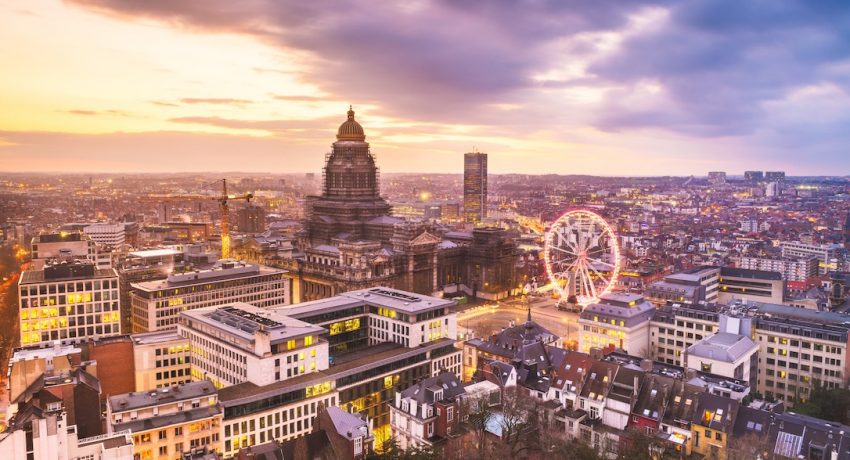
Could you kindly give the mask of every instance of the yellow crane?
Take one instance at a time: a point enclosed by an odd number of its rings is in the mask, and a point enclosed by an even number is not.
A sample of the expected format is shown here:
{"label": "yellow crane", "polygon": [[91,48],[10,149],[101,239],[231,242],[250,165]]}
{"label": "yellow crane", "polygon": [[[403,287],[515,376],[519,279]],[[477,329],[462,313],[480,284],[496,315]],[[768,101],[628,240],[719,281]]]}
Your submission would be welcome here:
{"label": "yellow crane", "polygon": [[222,259],[226,259],[230,257],[230,241],[231,243],[229,228],[229,208],[228,201],[233,200],[245,199],[248,204],[253,197],[253,193],[248,193],[236,195],[232,194],[228,194],[226,179],[222,179],[222,195],[214,198],[219,202],[220,216],[221,248]]}
{"label": "yellow crane", "polygon": [[234,200],[245,200],[249,203],[254,196],[253,193],[233,194],[228,194],[227,183],[227,179],[221,179],[222,187],[222,191],[221,195],[212,197],[205,195],[169,195],[163,196],[159,195],[149,196],[145,198],[148,200],[162,202],[190,201],[195,200],[214,200],[219,203],[220,219],[221,247],[221,254],[223,259],[230,258],[230,241],[231,243],[229,224],[229,201]]}

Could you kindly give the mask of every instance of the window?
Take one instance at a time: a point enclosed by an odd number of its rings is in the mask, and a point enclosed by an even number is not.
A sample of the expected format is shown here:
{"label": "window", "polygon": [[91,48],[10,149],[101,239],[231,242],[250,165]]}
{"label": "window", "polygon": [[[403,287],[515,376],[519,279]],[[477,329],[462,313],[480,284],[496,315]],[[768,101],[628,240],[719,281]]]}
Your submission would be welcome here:
{"label": "window", "polygon": [[453,420],[454,408],[450,406],[448,407],[447,408],[447,420],[448,422],[452,422]]}
{"label": "window", "polygon": [[358,437],[354,439],[354,454],[357,455],[361,453],[362,453],[362,437]]}

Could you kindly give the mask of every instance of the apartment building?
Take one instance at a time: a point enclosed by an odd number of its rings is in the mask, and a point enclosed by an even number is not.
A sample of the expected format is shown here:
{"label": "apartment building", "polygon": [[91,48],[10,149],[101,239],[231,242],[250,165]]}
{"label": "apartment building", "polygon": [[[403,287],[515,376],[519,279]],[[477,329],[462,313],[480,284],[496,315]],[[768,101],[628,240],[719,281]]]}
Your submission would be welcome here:
{"label": "apartment building", "polygon": [[282,314],[275,310],[264,309],[245,303],[237,302],[223,306],[189,310],[181,313],[181,323],[177,326],[179,335],[186,338],[191,348],[191,371],[195,379],[208,379],[218,388],[248,382],[263,386],[310,372],[328,369],[328,342],[318,337],[326,329]]}
{"label": "apartment building", "polygon": [[32,268],[23,272],[18,284],[20,340],[22,345],[45,345],[57,340],[66,343],[74,343],[102,337],[120,334],[120,303],[117,271],[111,269],[98,268],[91,260],[75,259],[60,261],[50,261],[40,269]]}
{"label": "apartment building", "polygon": [[579,316],[578,323],[580,328],[579,337],[579,350],[589,352],[591,348],[600,348],[621,349],[632,355],[645,357],[650,355],[650,323],[655,311],[655,306],[638,294],[625,294],[614,293],[602,295],[598,303],[587,305]]}
{"label": "apartment building", "polygon": [[147,332],[176,329],[180,312],[193,309],[227,304],[234,302],[246,302],[258,307],[272,307],[290,304],[290,282],[285,276],[285,271],[277,269],[227,260],[219,260],[212,269],[170,274],[166,279],[132,283],[130,297],[133,319],[133,332]]}
{"label": "apartment building", "polygon": [[813,256],[817,258],[818,262],[818,273],[824,275],[839,268],[843,262],[842,257],[843,246],[837,243],[827,244],[818,244],[806,243],[798,241],[782,241],[780,245],[782,258],[804,258]]}
{"label": "apartment building", "polygon": [[215,387],[209,381],[198,381],[147,392],[135,392],[113,396],[108,399],[106,418],[108,433],[128,431],[132,434],[134,458],[143,459],[166,458],[177,458],[183,454],[206,448],[211,452],[222,453],[221,434],[222,410]]}
{"label": "apartment building", "polygon": [[740,259],[739,268],[751,270],[756,270],[774,272],[780,273],[785,281],[792,282],[805,282],[811,278],[818,276],[819,270],[819,262],[817,257],[813,256],[798,258],[775,258],[744,256]]}
{"label": "apartment building", "polygon": [[697,342],[719,330],[720,307],[716,304],[708,305],[674,302],[669,302],[656,310],[650,323],[650,352],[648,358],[671,365],[683,365],[683,352]]}
{"label": "apartment building", "polygon": [[160,331],[132,335],[133,349],[133,356],[135,368],[135,391],[147,391],[191,382],[191,356],[189,339],[180,335],[177,331]]}
{"label": "apartment building", "polygon": [[448,438],[453,434],[459,434],[461,401],[466,391],[455,373],[444,372],[436,376],[425,379],[401,391],[396,391],[394,403],[390,407],[392,433],[401,448],[405,450],[416,447],[430,447]]}

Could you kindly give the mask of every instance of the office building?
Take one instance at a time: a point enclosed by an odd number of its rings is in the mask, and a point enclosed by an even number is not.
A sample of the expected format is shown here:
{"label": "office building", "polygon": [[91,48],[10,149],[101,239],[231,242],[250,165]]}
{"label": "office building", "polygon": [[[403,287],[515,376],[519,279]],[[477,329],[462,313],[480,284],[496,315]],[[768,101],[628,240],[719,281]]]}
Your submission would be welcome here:
{"label": "office building", "polygon": [[189,310],[181,313],[181,322],[178,327],[178,333],[188,339],[192,351],[191,364],[193,377],[209,380],[218,388],[248,382],[263,386],[307,373],[326,369],[328,365],[328,343],[318,337],[325,329],[287,316],[277,311],[260,308],[244,303],[236,302],[223,306]]}
{"label": "office building", "polygon": [[265,232],[266,228],[265,210],[261,207],[249,204],[237,211],[237,227],[240,233],[249,233],[253,234]]}
{"label": "office building", "polygon": [[838,270],[843,261],[842,252],[843,246],[837,243],[825,244],[805,243],[797,241],[784,241],[780,243],[782,257],[787,258],[805,258],[813,256],[818,259],[818,274],[825,275],[831,271]]}
{"label": "office building", "polygon": [[780,273],[771,271],[751,270],[729,267],[721,267],[720,272],[718,303],[728,304],[735,300],[750,300],[758,302],[775,303],[781,304],[784,300],[786,284]]}
{"label": "office building", "polygon": [[764,175],[763,171],[745,171],[744,176],[745,181],[753,184],[761,182],[764,180]]}
{"label": "office building", "polygon": [[479,152],[473,152],[464,154],[464,196],[463,205],[464,221],[472,223],[478,223],[483,221],[487,215],[488,174],[487,163],[487,154]]}
{"label": "office building", "polygon": [[708,182],[713,185],[725,185],[727,177],[725,172],[719,171],[713,171],[708,173]]}
{"label": "office building", "polygon": [[125,231],[125,224],[121,223],[112,224],[104,222],[100,222],[87,225],[82,228],[83,233],[89,236],[96,244],[107,247],[115,247],[124,244],[126,238]]}
{"label": "office building", "polygon": [[263,308],[290,304],[290,284],[283,270],[221,259],[212,269],[170,274],[166,279],[131,283],[132,291],[130,295],[133,315],[133,332],[140,332],[170,330],[176,329],[179,312],[199,308],[226,304],[234,302],[245,302]]}
{"label": "office building", "polygon": [[173,330],[134,334],[131,338],[133,345],[133,356],[135,371],[134,375],[135,391],[143,392],[190,382],[191,378],[191,362],[190,341]]}
{"label": "office building", "polygon": [[68,260],[60,262],[50,262],[41,269],[32,268],[23,272],[19,281],[20,342],[23,346],[47,344],[58,339],[64,343],[80,342],[100,337],[120,334],[120,304],[117,272],[111,268],[98,268],[89,260]]}
{"label": "office building", "polygon": [[786,177],[784,171],[766,171],[764,175],[765,182],[774,182],[780,184],[780,187],[785,181]]}
{"label": "office building", "polygon": [[395,387],[403,388],[445,370],[460,373],[461,351],[455,348],[456,324],[453,301],[385,288],[371,288],[311,302],[266,310],[238,304],[215,309],[185,311],[181,315],[180,332],[190,338],[193,370],[222,383],[242,382],[219,389],[220,401],[224,409],[224,456],[232,456],[240,449],[274,440],[285,441],[310,433],[320,407],[338,406],[346,411],[359,413],[373,421],[376,439],[385,440],[389,432],[389,409]]}
{"label": "office building", "polygon": [[650,322],[655,311],[655,306],[638,294],[626,294],[612,293],[601,296],[598,302],[586,306],[581,313],[578,320],[579,328],[579,351],[589,352],[591,348],[614,349],[620,349],[631,355],[645,357],[650,356]]}
{"label": "office building", "polygon": [[206,449],[209,452],[222,453],[221,434],[222,410],[215,387],[209,381],[200,381],[150,391],[129,393],[112,396],[108,399],[106,418],[107,432],[111,434],[128,431],[132,434],[134,458],[144,459],[163,458],[176,458],[185,453]]}
{"label": "office building", "polygon": [[98,250],[94,241],[87,235],[81,232],[60,232],[56,233],[46,233],[40,234],[32,238],[31,242],[32,256],[32,268],[42,268],[47,261],[52,260],[87,259],[95,263],[99,260]]}

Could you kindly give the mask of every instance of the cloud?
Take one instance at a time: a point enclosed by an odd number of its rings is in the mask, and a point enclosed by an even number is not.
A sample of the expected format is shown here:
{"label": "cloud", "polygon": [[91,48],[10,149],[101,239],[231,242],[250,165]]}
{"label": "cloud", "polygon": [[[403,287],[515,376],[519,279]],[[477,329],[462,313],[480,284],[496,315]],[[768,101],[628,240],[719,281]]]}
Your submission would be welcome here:
{"label": "cloud", "polygon": [[324,130],[326,136],[334,130],[335,126],[341,122],[339,117],[332,117],[310,120],[247,120],[216,117],[192,116],[190,117],[180,117],[168,119],[169,121],[177,123],[200,124],[232,129],[251,130],[280,131],[293,130],[320,129]]}
{"label": "cloud", "polygon": [[[179,0],[70,0],[76,5],[127,20],[155,20],[192,32],[227,33],[253,37],[298,60],[298,76],[332,100],[371,104],[381,116],[423,124],[462,124],[488,127],[494,132],[532,139],[540,132],[568,133],[598,129],[610,134],[603,142],[634,145],[634,136],[654,135],[698,142],[735,137],[752,151],[770,152],[785,159],[798,153],[801,144],[826,159],[850,167],[842,156],[846,127],[838,122],[818,119],[816,106],[806,126],[815,137],[788,126],[789,115],[800,106],[776,103],[809,86],[827,84],[846,92],[850,86],[850,7],[845,1],[705,0],[658,1],[584,0],[461,2],[446,0],[376,3],[364,0],[345,0],[332,4],[286,0],[207,1]],[[176,123],[200,123],[242,129],[288,130],[292,122],[275,120],[237,120],[185,116]],[[718,157],[737,167],[740,152],[717,152]],[[198,98],[196,103],[240,105],[225,98]],[[314,96],[282,95],[279,100],[311,102]],[[850,114],[850,107],[836,107],[834,120],[845,120]],[[680,154],[684,159],[691,153],[684,149]],[[262,66],[257,72],[275,71]]]}
{"label": "cloud", "polygon": [[70,110],[62,110],[62,112],[75,115],[88,116],[110,115],[119,116],[130,116],[130,114],[124,111],[118,110],[100,110],[78,109],[72,109]]}
{"label": "cloud", "polygon": [[171,102],[154,100],[152,101],[147,101],[151,104],[164,107],[178,107],[181,105]]}
{"label": "cloud", "polygon": [[253,101],[244,99],[228,98],[219,98],[212,97],[208,98],[181,98],[180,101],[185,104],[215,104],[237,106],[242,106],[253,103]]}

